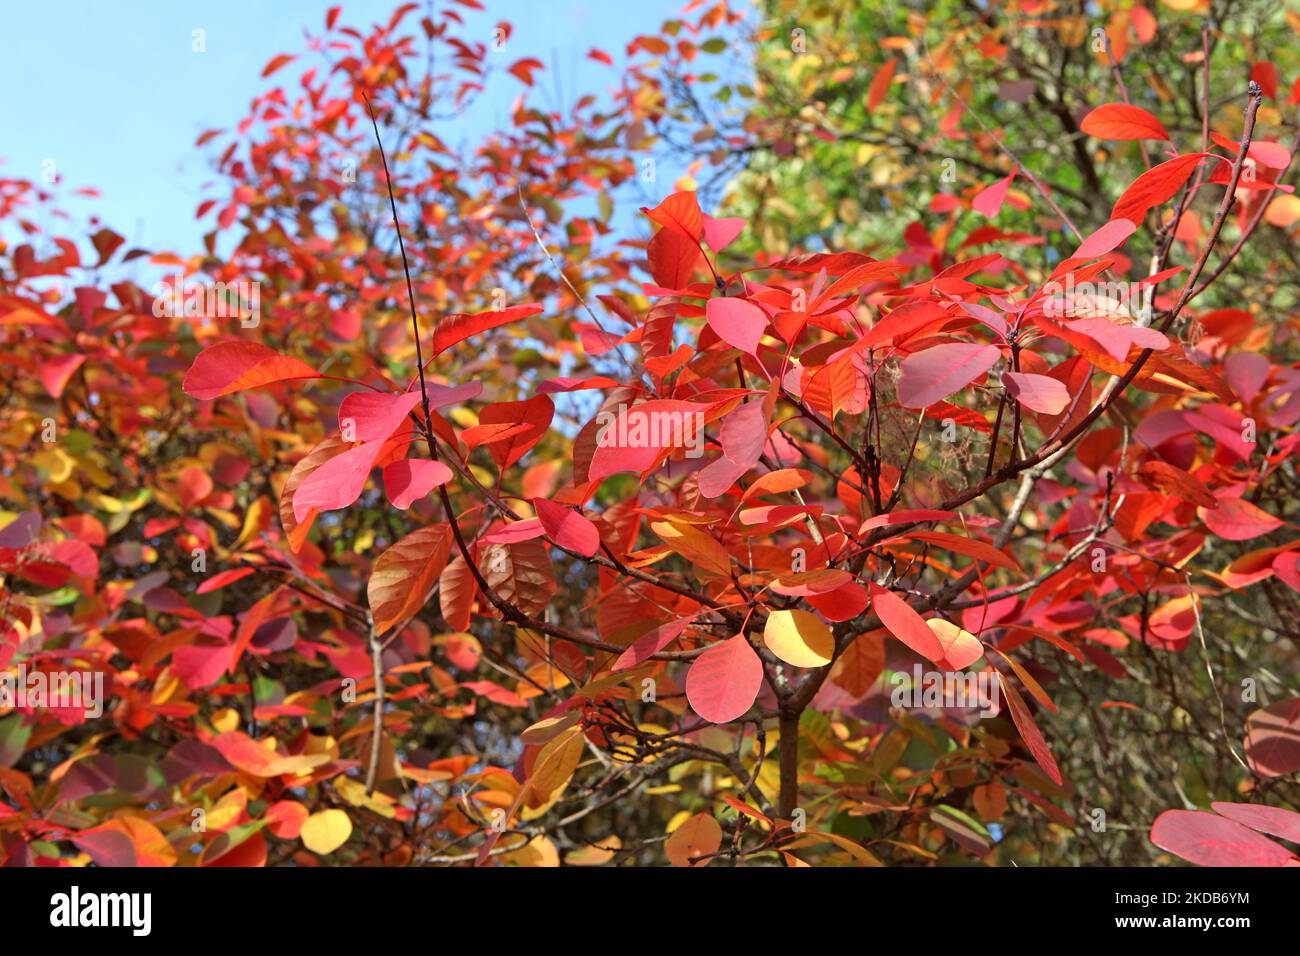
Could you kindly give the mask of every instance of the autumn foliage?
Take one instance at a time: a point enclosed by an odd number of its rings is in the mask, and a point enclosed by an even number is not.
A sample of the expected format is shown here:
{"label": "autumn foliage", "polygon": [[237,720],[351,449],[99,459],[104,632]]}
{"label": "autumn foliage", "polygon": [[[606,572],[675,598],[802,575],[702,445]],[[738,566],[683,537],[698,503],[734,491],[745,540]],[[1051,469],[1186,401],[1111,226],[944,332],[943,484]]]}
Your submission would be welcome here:
{"label": "autumn foliage", "polygon": [[[608,62],[612,89],[555,112],[531,94],[542,63],[497,53],[465,27],[460,3],[406,6],[369,28],[334,7],[306,50],[274,58],[248,118],[200,137],[221,182],[196,213],[213,227],[204,250],[138,251],[107,226],[51,233],[58,193],[21,179],[0,179],[0,628],[0,669],[103,684],[102,704],[0,700],[0,860],[12,865],[890,865],[1114,863],[1298,864],[1300,540],[1293,529],[1300,369],[1293,360],[1298,206],[1292,187],[1300,62],[1211,29],[1185,4],[1109,4],[1095,35],[1062,11],[1035,18],[1020,4],[954,5],[957,30],[904,11],[888,37],[777,1],[748,12],[700,1]],[[154,279],[175,273],[197,283],[258,283],[261,316],[158,313]],[[508,126],[466,155],[440,137],[448,121],[474,108],[494,70],[520,89]],[[1036,103],[1067,139],[1045,143],[1019,104]],[[1151,80],[1162,57],[1185,70],[1190,95]],[[1102,84],[1050,87],[1057,62]],[[689,165],[679,182],[649,176],[676,159]]]}

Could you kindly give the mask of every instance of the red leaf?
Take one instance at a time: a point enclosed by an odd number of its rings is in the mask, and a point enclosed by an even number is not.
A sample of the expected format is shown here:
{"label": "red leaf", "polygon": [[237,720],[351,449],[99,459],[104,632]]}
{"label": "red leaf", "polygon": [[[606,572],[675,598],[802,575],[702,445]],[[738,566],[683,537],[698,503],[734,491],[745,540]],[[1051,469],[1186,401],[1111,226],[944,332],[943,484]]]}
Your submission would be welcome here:
{"label": "red leaf", "polygon": [[1152,826],[1150,838],[1155,845],[1193,863],[1204,866],[1238,866],[1261,867],[1285,866],[1295,857],[1286,849],[1243,825],[1210,812],[1200,811],[1170,810],[1161,813]]}
{"label": "red leaf", "polygon": [[1022,738],[1035,760],[1053,782],[1060,786],[1064,781],[1053,756],[1022,697],[1006,677],[999,670],[997,674],[1003,696],[1006,700],[1014,723]]}
{"label": "red leaf", "polygon": [[445,621],[454,631],[465,631],[469,627],[473,605],[478,593],[477,583],[467,562],[459,554],[445,566],[439,580],[439,598],[440,610]]}
{"label": "red leaf", "polygon": [[84,362],[86,357],[80,354],[70,354],[56,357],[41,364],[37,374],[41,382],[49,394],[56,399],[60,398],[69,379]]}
{"label": "red leaf", "polygon": [[898,62],[896,58],[891,58],[878,69],[873,78],[868,89],[867,102],[867,110],[874,110],[885,98],[893,81]]}
{"label": "red leaf", "polygon": [[1273,531],[1282,526],[1283,522],[1242,498],[1219,498],[1217,509],[1198,508],[1198,516],[1215,535],[1226,540],[1237,541],[1248,540]]}
{"label": "red leaf", "polygon": [[1146,139],[1169,140],[1169,135],[1159,120],[1145,110],[1128,104],[1110,103],[1095,108],[1084,118],[1080,126],[1082,132],[1100,139],[1117,140],[1133,140]]}
{"label": "red leaf", "polygon": [[210,577],[197,587],[195,594],[205,594],[222,588],[254,573],[256,569],[249,567],[242,567],[221,572]]}
{"label": "red leaf", "polygon": [[271,59],[264,68],[261,73],[261,77],[266,78],[296,58],[296,56],[289,54],[279,54]]}
{"label": "red leaf", "polygon": [[972,202],[973,209],[989,218],[993,218],[997,216],[1005,200],[1008,190],[1018,172],[1018,167],[1014,166],[1009,175],[980,191],[974,198]]}
{"label": "red leaf", "polygon": [[872,610],[892,636],[899,640],[918,654],[930,661],[939,662],[944,660],[945,651],[935,634],[916,611],[893,593],[874,584],[869,585]]}
{"label": "red leaf", "polygon": [[947,311],[936,302],[919,301],[905,304],[886,315],[876,322],[858,344],[862,347],[874,346],[907,338],[936,321],[947,317]]}
{"label": "red leaf", "polygon": [[536,71],[544,68],[544,64],[536,58],[525,58],[515,62],[507,70],[526,85],[531,87],[534,83],[532,74]]}
{"label": "red leaf", "polygon": [[689,704],[699,716],[715,724],[727,723],[740,717],[750,709],[762,685],[763,671],[761,661],[743,632],[710,647],[693,662],[686,675],[685,688]]}
{"label": "red leaf", "polygon": [[471,314],[454,313],[449,314],[439,321],[433,330],[431,359],[455,345],[479,333],[543,311],[543,305],[529,304]]}
{"label": "red leaf", "polygon": [[218,343],[202,351],[195,359],[184,380],[182,387],[186,393],[199,400],[211,400],[230,393],[262,386],[281,381],[319,377],[319,372],[297,359],[281,355],[265,345],[239,340]]}
{"label": "red leaf", "polygon": [[642,209],[651,220],[666,228],[672,229],[693,240],[700,240],[702,233],[703,217],[695,191],[680,191],[669,196],[653,209]]}
{"label": "red leaf", "polygon": [[647,248],[647,256],[652,276],[656,284],[663,288],[672,290],[683,289],[690,284],[695,265],[700,255],[700,250],[694,241],[676,229],[662,228],[651,238]]}
{"label": "red leaf", "polygon": [[532,503],[542,526],[546,533],[557,545],[589,557],[595,554],[600,545],[600,536],[596,525],[579,512],[541,497],[532,498]]}
{"label": "red leaf", "polygon": [[1203,483],[1187,472],[1163,461],[1154,460],[1143,463],[1136,472],[1140,479],[1149,486],[1165,494],[1179,497],[1208,509],[1217,508],[1219,503],[1210,493]]}
{"label": "red leaf", "polygon": [[82,830],[71,838],[74,845],[89,856],[99,867],[134,867],[139,865],[135,847],[131,840],[119,830],[101,826],[94,829]]}
{"label": "red leaf", "polygon": [[1247,734],[1245,742],[1246,757],[1253,771],[1263,778],[1283,776],[1300,771],[1300,698],[1289,698],[1276,701],[1250,714],[1247,720]]}
{"label": "red leaf", "polygon": [[268,618],[281,592],[281,588],[277,588],[259,600],[242,615],[234,642],[230,649],[230,671],[234,673],[244,652],[257,630]]}
{"label": "red leaf", "polygon": [[376,634],[386,632],[391,628],[403,626],[422,609],[445,566],[450,553],[451,535],[449,525],[441,524],[419,528],[394,543],[377,558],[367,585],[367,595]]}
{"label": "red leaf", "polygon": [[1139,176],[1128,188],[1115,205],[1110,216],[1111,220],[1124,218],[1140,225],[1148,210],[1169,200],[1185,183],[1201,160],[1211,154],[1205,153],[1192,153],[1161,163]]}
{"label": "red leaf", "polygon": [[632,407],[599,413],[596,420],[599,424],[595,436],[596,446],[588,472],[588,480],[597,481],[619,472],[645,472],[668,448],[684,448],[701,438],[703,429],[700,423],[705,406],[698,403],[675,400],[652,400]]}
{"label": "red leaf", "polygon": [[902,362],[900,379],[897,388],[899,403],[908,408],[922,408],[944,399],[969,385],[984,375],[999,360],[1000,352],[997,346],[959,343],[936,346],[910,356]]}
{"label": "red leaf", "polygon": [[856,617],[867,608],[869,601],[866,589],[856,581],[851,581],[837,588],[826,592],[811,594],[806,601],[828,620],[835,622],[847,621]]}
{"label": "red leaf", "polygon": [[522,427],[485,442],[492,457],[502,471],[522,458],[546,433],[553,417],[555,405],[547,395],[539,395],[530,399],[516,402],[503,402],[489,405],[479,414],[479,425],[509,425]]}
{"label": "red leaf", "polygon": [[195,690],[213,685],[221,678],[230,662],[230,647],[224,644],[213,645],[189,645],[176,648],[172,657],[172,672],[183,681],[190,690]]}
{"label": "red leaf", "polygon": [[960,535],[943,532],[920,530],[908,532],[907,539],[923,541],[994,565],[1012,570],[1020,570],[1020,566],[1016,560],[1003,551],[988,543]]}

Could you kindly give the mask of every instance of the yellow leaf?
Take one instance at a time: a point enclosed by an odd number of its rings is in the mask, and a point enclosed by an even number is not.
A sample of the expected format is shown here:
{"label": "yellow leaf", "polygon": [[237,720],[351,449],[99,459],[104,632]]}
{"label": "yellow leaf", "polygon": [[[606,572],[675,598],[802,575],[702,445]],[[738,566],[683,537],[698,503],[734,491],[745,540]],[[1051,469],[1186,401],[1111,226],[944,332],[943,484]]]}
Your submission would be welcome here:
{"label": "yellow leaf", "polygon": [[725,575],[729,573],[730,557],[718,542],[708,534],[688,524],[665,521],[654,521],[650,526],[652,531],[661,538],[668,547],[699,568]]}
{"label": "yellow leaf", "polygon": [[584,747],[584,738],[581,726],[576,725],[567,729],[549,741],[542,749],[535,761],[524,796],[526,805],[535,809],[552,801],[567,785],[580,760]]}
{"label": "yellow leaf", "polygon": [[1266,209],[1265,219],[1269,224],[1283,228],[1288,227],[1300,219],[1300,197],[1293,195],[1277,195]]}
{"label": "yellow leaf", "polygon": [[819,667],[831,662],[834,652],[834,637],[828,626],[817,616],[803,610],[781,610],[770,613],[764,631],[764,642],[776,656],[787,663],[801,667]]}
{"label": "yellow leaf", "polygon": [[240,535],[229,550],[238,551],[258,534],[268,527],[272,511],[272,506],[269,500],[264,496],[256,499],[247,510]]}
{"label": "yellow leaf", "polygon": [[594,844],[578,848],[566,854],[564,861],[567,865],[576,866],[599,866],[609,861],[622,846],[620,838],[611,834]]}
{"label": "yellow leaf", "polygon": [[327,855],[345,843],[352,833],[352,826],[349,816],[343,811],[336,808],[315,812],[304,821],[300,834],[303,843],[310,850],[320,855]]}
{"label": "yellow leaf", "polygon": [[924,621],[944,649],[944,658],[955,665],[963,668],[983,656],[983,645],[975,635],[948,621],[936,618]]}

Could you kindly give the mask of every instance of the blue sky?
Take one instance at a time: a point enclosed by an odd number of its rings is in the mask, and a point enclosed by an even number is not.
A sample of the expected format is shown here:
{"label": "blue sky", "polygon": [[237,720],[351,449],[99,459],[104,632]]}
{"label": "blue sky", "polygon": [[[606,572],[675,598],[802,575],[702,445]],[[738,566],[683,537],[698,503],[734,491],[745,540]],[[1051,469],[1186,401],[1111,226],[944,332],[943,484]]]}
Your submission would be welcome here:
{"label": "blue sky", "polygon": [[[319,34],[328,4],[301,0],[192,0],[182,3],[147,0],[108,4],[86,0],[42,0],[8,6],[5,18],[5,55],[0,58],[0,88],[7,90],[3,137],[0,141],[0,175],[39,180],[49,160],[61,178],[62,206],[81,218],[95,211],[133,245],[185,254],[200,250],[200,236],[213,220],[195,221],[194,211],[213,177],[209,155],[193,145],[205,128],[229,128],[245,115],[252,99],[274,81],[293,76],[296,62],[269,80],[259,79],[262,68],[276,53],[304,51],[304,26]],[[638,33],[651,32],[681,9],[682,0],[485,0],[485,14],[463,9],[469,34],[480,33],[486,43],[500,18],[514,24],[506,62],[532,55],[548,65],[538,79],[539,105],[554,106],[556,84],[566,104],[582,93],[605,91],[616,71],[586,58],[588,49],[599,46],[621,63],[623,46]],[[493,81],[462,130],[466,142],[504,122],[510,104],[523,87],[504,73]],[[371,22],[386,17],[398,2],[343,3],[342,22]],[[100,198],[79,201],[65,195],[81,187],[97,187]],[[192,51],[194,30],[204,30],[205,53]]]}

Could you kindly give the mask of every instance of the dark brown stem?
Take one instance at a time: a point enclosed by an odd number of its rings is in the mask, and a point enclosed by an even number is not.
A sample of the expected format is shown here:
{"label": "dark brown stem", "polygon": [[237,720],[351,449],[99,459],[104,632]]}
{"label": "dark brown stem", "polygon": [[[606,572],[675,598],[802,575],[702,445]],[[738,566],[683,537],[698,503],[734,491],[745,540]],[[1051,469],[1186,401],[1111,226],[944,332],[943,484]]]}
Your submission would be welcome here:
{"label": "dark brown stem", "polygon": [[778,818],[785,820],[791,819],[798,804],[798,751],[800,712],[783,706],[779,718],[779,777]]}

